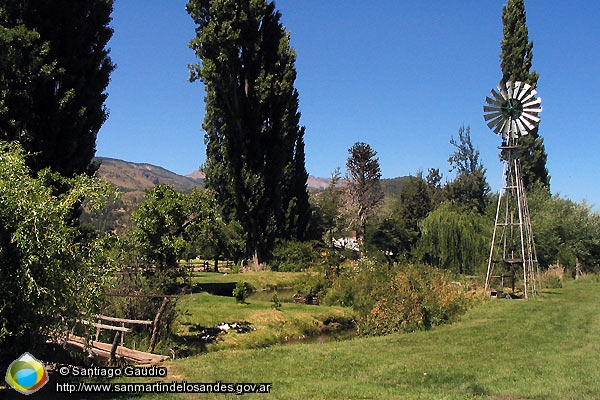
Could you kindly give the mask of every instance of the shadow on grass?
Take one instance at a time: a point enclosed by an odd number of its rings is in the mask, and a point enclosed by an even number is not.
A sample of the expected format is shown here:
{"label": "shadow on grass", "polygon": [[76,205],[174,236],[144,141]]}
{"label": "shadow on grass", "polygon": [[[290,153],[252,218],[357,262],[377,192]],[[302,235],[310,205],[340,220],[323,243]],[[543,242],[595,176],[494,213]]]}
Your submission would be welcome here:
{"label": "shadow on grass", "polygon": [[452,372],[427,371],[413,373],[405,377],[407,386],[419,386],[426,389],[445,389],[454,390],[457,392],[464,392],[465,390],[473,396],[486,396],[491,395],[489,391],[484,385],[477,382],[477,375]]}
{"label": "shadow on grass", "polygon": [[552,296],[563,295],[564,293],[560,291],[554,290],[542,290],[541,293],[543,296],[550,295]]}

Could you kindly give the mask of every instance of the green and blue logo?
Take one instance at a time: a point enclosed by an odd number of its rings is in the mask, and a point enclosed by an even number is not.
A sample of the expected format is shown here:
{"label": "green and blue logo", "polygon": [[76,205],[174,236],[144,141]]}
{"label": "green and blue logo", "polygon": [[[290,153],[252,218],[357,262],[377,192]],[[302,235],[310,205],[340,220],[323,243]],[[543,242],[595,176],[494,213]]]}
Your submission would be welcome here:
{"label": "green and blue logo", "polygon": [[38,390],[48,382],[48,375],[44,365],[29,353],[26,352],[9,366],[6,375],[6,382],[12,387],[19,392],[27,395],[35,392]]}

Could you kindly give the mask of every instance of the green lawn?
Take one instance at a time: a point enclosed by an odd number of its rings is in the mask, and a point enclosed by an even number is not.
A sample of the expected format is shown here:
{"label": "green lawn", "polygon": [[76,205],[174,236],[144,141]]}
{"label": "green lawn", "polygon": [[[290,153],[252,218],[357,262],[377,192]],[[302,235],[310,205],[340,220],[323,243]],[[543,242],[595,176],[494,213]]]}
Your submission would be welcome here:
{"label": "green lawn", "polygon": [[[587,280],[566,283],[564,288],[552,290],[533,300],[492,300],[469,311],[460,322],[425,332],[310,344],[279,345],[260,349],[219,351],[166,363],[170,372],[168,379],[192,382],[273,382],[271,397],[281,399],[474,399],[600,399],[600,284]],[[202,398],[230,398],[221,394]],[[195,398],[192,394],[172,398]],[[161,395],[142,398],[165,398]],[[256,398],[264,395],[249,395]]]}
{"label": "green lawn", "polygon": [[350,309],[339,307],[318,306],[290,303],[283,303],[280,309],[272,309],[272,301],[260,301],[250,298],[246,304],[238,304],[233,297],[227,297],[211,295],[207,293],[185,295],[178,303],[178,316],[173,327],[175,333],[184,337],[196,335],[199,327],[210,327],[225,322],[229,323],[246,321],[252,324],[257,330],[248,333],[238,334],[231,331],[222,337],[218,344],[209,344],[206,349],[212,351],[230,348],[243,349],[265,347],[279,342],[299,340],[322,335],[324,331],[333,330],[344,330],[340,324],[352,327],[353,316]]}
{"label": "green lawn", "polygon": [[192,276],[192,284],[213,283],[226,283],[244,281],[250,284],[255,290],[269,289],[277,287],[291,287],[298,278],[306,275],[306,272],[278,272],[266,271],[249,271],[241,273],[225,273],[203,272],[194,272]]}

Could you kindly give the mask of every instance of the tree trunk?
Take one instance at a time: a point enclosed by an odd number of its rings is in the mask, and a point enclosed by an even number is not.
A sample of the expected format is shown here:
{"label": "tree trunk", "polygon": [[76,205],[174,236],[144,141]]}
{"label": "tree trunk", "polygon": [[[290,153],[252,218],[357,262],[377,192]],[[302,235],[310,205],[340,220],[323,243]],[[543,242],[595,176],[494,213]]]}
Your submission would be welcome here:
{"label": "tree trunk", "polygon": [[153,329],[150,341],[148,352],[151,353],[153,352],[155,347],[157,338],[158,336],[160,319],[168,303],[169,299],[168,297],[164,297],[161,305],[157,313],[153,322]]}
{"label": "tree trunk", "polygon": [[258,251],[259,250],[255,249],[253,255],[251,262],[252,262],[252,269],[257,270],[259,267],[259,260]]}
{"label": "tree trunk", "polygon": [[118,330],[115,334],[112,345],[108,361],[108,365],[115,365],[117,364],[116,359],[116,352],[118,344],[119,333]]}

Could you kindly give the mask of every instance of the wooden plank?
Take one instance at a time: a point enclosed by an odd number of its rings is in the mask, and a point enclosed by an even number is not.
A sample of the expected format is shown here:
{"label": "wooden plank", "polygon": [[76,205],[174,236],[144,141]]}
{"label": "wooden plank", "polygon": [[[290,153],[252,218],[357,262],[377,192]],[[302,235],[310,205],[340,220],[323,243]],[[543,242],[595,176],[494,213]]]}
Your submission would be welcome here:
{"label": "wooden plank", "polygon": [[124,332],[130,332],[133,331],[129,328],[110,325],[103,324],[99,323],[90,323],[89,321],[85,320],[81,320],[79,321],[85,325],[91,325],[97,328],[110,330]]}
{"label": "wooden plank", "polygon": [[[164,361],[171,358],[167,356],[143,352],[126,348],[127,347],[117,346],[115,354],[125,358],[130,361],[138,363],[155,363]],[[109,358],[112,345],[107,343],[93,341],[89,344],[93,345],[91,348],[85,347],[85,342],[84,338],[70,334],[68,338],[67,344],[77,348],[91,351],[96,356],[108,359]]]}
{"label": "wooden plank", "polygon": [[148,294],[150,295],[142,294],[137,294],[117,293],[106,293],[102,294],[105,296],[122,297],[129,297],[134,298],[138,297],[149,298],[162,298],[166,297],[171,298],[177,298],[181,296],[179,295],[174,295],[152,294]]}
{"label": "wooden plank", "polygon": [[133,324],[146,325],[152,325],[153,321],[149,320],[142,320],[128,319],[112,317],[96,314],[94,314],[94,317],[105,321],[114,322]]}

